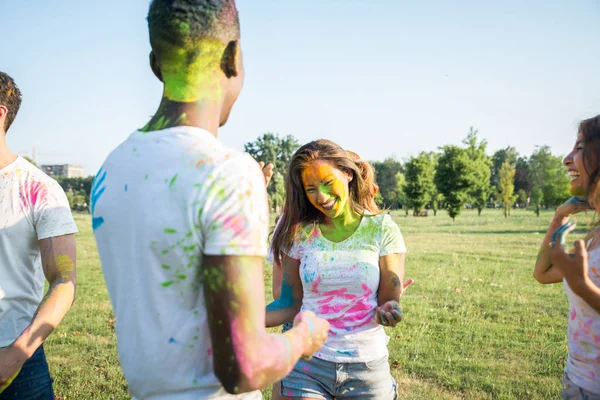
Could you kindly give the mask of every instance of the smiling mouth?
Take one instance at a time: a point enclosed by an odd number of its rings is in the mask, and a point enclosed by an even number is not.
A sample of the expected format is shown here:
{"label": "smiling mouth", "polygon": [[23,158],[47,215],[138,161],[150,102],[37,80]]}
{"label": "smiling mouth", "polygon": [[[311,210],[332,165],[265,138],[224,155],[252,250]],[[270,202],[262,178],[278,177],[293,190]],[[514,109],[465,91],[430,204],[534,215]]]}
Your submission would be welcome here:
{"label": "smiling mouth", "polygon": [[573,182],[575,180],[581,177],[578,171],[574,170],[570,170],[568,171],[570,178],[571,176]]}
{"label": "smiling mouth", "polygon": [[334,205],[335,205],[336,200],[334,199],[332,199],[325,203],[322,203],[321,206],[324,210],[329,211],[331,211],[332,210]]}

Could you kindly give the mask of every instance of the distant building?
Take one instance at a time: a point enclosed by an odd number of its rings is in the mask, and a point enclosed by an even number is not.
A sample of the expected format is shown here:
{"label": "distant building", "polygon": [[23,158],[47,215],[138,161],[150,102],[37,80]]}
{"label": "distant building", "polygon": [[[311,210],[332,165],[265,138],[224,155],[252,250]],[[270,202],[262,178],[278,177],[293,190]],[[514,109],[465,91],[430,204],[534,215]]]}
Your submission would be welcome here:
{"label": "distant building", "polygon": [[84,177],[84,170],[82,165],[75,165],[65,164],[63,165],[42,165],[41,170],[50,176],[55,177],[62,177],[73,178]]}

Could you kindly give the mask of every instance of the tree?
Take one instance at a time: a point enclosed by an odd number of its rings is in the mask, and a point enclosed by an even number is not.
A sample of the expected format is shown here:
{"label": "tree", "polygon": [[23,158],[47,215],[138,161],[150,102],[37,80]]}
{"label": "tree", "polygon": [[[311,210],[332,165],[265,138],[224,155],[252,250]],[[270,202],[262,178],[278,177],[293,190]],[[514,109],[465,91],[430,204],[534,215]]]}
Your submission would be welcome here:
{"label": "tree", "polygon": [[508,161],[505,161],[501,168],[499,173],[498,192],[498,198],[503,206],[504,214],[505,218],[509,215],[511,206],[516,199],[516,197],[514,194],[514,182],[515,170]]}
{"label": "tree", "polygon": [[84,197],[84,201],[82,203],[90,204],[90,196],[92,184],[94,178],[95,177],[91,176],[84,178],[79,177],[75,178],[73,177],[69,178],[69,177],[60,176],[56,178],[56,180],[65,192],[71,191],[74,196],[78,194]]}
{"label": "tree", "polygon": [[540,187],[536,187],[532,190],[531,199],[531,204],[535,205],[535,212],[538,217],[540,216],[540,208],[544,201],[543,197],[543,193]]}
{"label": "tree", "polygon": [[269,204],[272,210],[277,214],[278,214],[285,201],[285,185],[284,176],[278,171],[274,171],[273,177],[271,179],[269,186],[272,190],[269,196]]}
{"label": "tree", "polygon": [[560,205],[570,197],[570,179],[567,174],[566,168],[562,165],[562,157],[553,155],[548,146],[542,146],[536,148],[529,160],[529,170],[532,182],[533,189],[541,189],[543,202],[540,203],[547,207],[554,207]]}
{"label": "tree", "polygon": [[486,207],[493,192],[493,188],[490,184],[490,180],[492,161],[486,153],[487,141],[485,140],[478,141],[477,134],[479,132],[471,127],[468,136],[463,142],[467,146],[466,150],[469,163],[469,171],[467,175],[471,180],[469,194],[474,207],[478,210],[478,215],[481,215],[482,210]]}
{"label": "tree", "polygon": [[435,189],[431,196],[431,208],[434,214],[434,217],[437,216],[437,212],[441,207],[442,203],[444,199],[443,195],[437,190],[436,186]]}
{"label": "tree", "polygon": [[396,174],[403,171],[401,162],[391,158],[387,158],[382,162],[374,162],[371,164],[375,167],[377,184],[379,185],[384,205],[386,207],[394,209],[398,207],[398,194],[397,189]]}
{"label": "tree", "polygon": [[524,189],[519,189],[517,192],[517,203],[521,204],[522,205],[528,205],[528,196]]}
{"label": "tree", "polygon": [[406,194],[405,189],[406,183],[406,179],[404,174],[399,171],[396,175],[396,184],[397,204],[401,204],[407,216],[408,216],[409,208],[408,203],[409,205],[409,200]]}
{"label": "tree", "polygon": [[30,157],[26,156],[23,157],[23,158],[32,164],[36,167],[39,168],[38,164],[32,159]]}
{"label": "tree", "polygon": [[492,161],[491,174],[490,181],[493,187],[497,187],[499,182],[499,173],[502,166],[504,162],[508,162],[512,167],[516,167],[517,159],[519,158],[519,154],[515,148],[511,146],[507,146],[506,148],[496,151],[492,157]]}
{"label": "tree", "polygon": [[418,157],[413,157],[404,165],[406,181],[405,191],[409,204],[418,215],[426,205],[430,202],[432,194],[435,190],[434,175],[435,177],[435,162],[433,157],[429,153],[421,152]]}
{"label": "tree", "polygon": [[[257,162],[272,163],[275,171],[273,177],[275,180],[267,188],[270,204],[277,213],[277,207],[280,207],[283,203],[282,197],[285,190],[284,185],[284,177],[287,173],[288,167],[295,152],[300,146],[298,142],[293,136],[289,135],[281,138],[278,134],[266,133],[253,142],[249,142],[244,145],[244,151],[250,154]],[[276,173],[279,173],[281,177],[275,178]]]}
{"label": "tree", "polygon": [[466,150],[452,144],[441,148],[442,152],[439,158],[434,181],[439,191],[444,197],[447,211],[449,215],[454,221],[469,198],[469,190],[472,179],[469,175],[470,171],[470,163]]}
{"label": "tree", "polygon": [[515,191],[518,192],[522,190],[526,192],[528,197],[531,196],[532,188],[532,181],[530,175],[530,170],[529,163],[527,157],[518,157],[515,166],[515,182],[514,180]]}

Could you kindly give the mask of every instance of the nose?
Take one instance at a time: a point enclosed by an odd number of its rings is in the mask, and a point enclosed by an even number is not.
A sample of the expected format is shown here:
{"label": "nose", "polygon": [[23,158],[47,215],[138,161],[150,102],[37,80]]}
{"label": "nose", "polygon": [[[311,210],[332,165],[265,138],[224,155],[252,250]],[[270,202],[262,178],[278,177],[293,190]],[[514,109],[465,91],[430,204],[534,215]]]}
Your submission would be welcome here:
{"label": "nose", "polygon": [[323,204],[326,203],[329,197],[328,195],[321,190],[319,190],[317,196],[317,201],[319,204]]}
{"label": "nose", "polygon": [[563,165],[567,167],[568,167],[573,164],[573,152],[575,151],[573,151],[567,155],[563,160]]}

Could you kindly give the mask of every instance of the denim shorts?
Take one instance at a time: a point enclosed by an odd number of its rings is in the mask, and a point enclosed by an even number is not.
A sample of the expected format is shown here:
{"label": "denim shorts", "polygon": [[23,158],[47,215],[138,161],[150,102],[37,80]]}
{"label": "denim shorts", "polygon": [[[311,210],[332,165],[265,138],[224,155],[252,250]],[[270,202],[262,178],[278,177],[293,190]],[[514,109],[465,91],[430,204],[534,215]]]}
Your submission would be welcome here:
{"label": "denim shorts", "polygon": [[565,372],[563,379],[563,388],[561,394],[563,400],[600,400],[600,394],[596,394],[581,388],[571,381],[567,374]]}
{"label": "denim shorts", "polygon": [[283,333],[290,330],[293,326],[293,322],[292,321],[288,321],[290,322],[287,322],[283,325],[282,332]]}
{"label": "denim shorts", "polygon": [[396,400],[398,396],[396,382],[391,374],[387,356],[374,361],[363,363],[337,363],[315,358],[308,360],[301,359],[287,377],[282,380],[281,387],[281,395],[291,397],[310,398],[328,400],[344,400],[348,399],[359,400]]}
{"label": "denim shorts", "polygon": [[49,374],[49,370],[42,344],[24,364],[20,372],[11,384],[0,396],[0,400],[54,400],[54,395],[52,385],[53,381]]}

